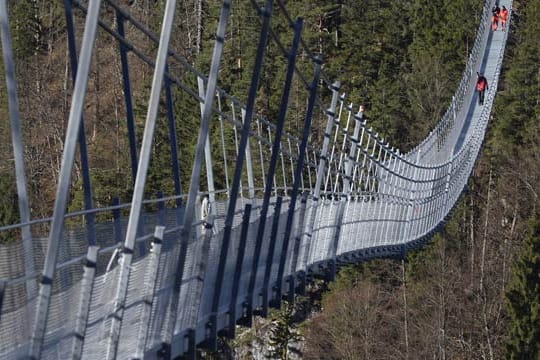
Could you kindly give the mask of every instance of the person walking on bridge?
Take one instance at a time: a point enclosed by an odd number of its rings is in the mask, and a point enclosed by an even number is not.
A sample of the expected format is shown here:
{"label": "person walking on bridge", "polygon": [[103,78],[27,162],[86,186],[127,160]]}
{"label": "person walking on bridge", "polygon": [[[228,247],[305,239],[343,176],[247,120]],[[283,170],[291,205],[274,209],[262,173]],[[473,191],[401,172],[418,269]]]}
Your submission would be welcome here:
{"label": "person walking on bridge", "polygon": [[492,31],[496,31],[498,27],[498,25],[500,18],[500,9],[497,3],[494,7],[493,5],[492,12],[491,25]]}
{"label": "person walking on bridge", "polygon": [[507,10],[505,6],[502,6],[502,8],[500,12],[500,18],[502,27],[502,31],[505,31],[507,22],[508,21],[509,13],[508,8]]}
{"label": "person walking on bridge", "polygon": [[494,33],[496,31],[498,27],[499,17],[500,16],[495,13],[493,13],[491,21],[491,28]]}
{"label": "person walking on bridge", "polygon": [[478,77],[476,85],[479,96],[479,105],[483,105],[484,101],[485,90],[488,89],[488,84],[487,80],[482,74],[478,73],[477,72]]}

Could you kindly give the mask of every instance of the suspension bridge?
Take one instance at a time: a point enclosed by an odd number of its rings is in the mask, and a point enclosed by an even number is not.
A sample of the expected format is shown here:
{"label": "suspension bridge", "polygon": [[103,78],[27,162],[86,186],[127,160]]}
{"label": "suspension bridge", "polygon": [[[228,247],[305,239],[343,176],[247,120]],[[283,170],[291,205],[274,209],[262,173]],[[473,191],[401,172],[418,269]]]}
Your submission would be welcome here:
{"label": "suspension bridge", "polygon": [[[16,234],[18,239],[0,244],[0,358],[95,359],[195,357],[198,345],[215,350],[218,336],[235,337],[236,324],[250,325],[254,314],[267,315],[269,307],[279,307],[282,299],[293,300],[296,293],[304,293],[307,281],[316,275],[331,280],[340,265],[380,257],[405,257],[408,251],[422,246],[440,228],[463,192],[481,150],[497,86],[508,32],[490,30],[489,21],[494,0],[485,1],[474,44],[458,87],[444,116],[423,142],[407,153],[402,153],[370,128],[361,111],[342,95],[339,82],[329,82],[321,71],[322,55],[310,53],[314,68],[308,75],[298,72],[295,59],[302,44],[302,19],[289,20],[294,34],[289,48],[284,49],[287,59],[282,99],[277,124],[260,115],[255,102],[267,42],[276,36],[269,25],[275,6],[286,12],[281,2],[269,0],[258,10],[261,26],[250,85],[245,102],[217,86],[231,1],[223,0],[209,73],[200,73],[169,47],[177,1],[166,1],[159,35],[153,32],[113,0],[64,0],[71,69],[74,83],[52,218],[32,218],[29,210],[25,162],[13,53],[6,0],[0,1],[0,25],[21,223],[0,227],[2,233]],[[118,44],[134,185],[131,201],[106,207],[94,206],[84,123],[87,89],[98,29]],[[188,189],[182,189],[178,159],[181,155],[175,127],[182,117],[173,110],[170,90],[174,87],[183,91],[200,107],[200,127],[192,165]],[[160,109],[168,119],[173,185],[172,196],[150,198],[144,195]],[[143,136],[138,149],[131,99],[130,60],[136,58],[153,70]],[[299,132],[288,131],[288,104],[293,76],[302,79],[306,92]],[[84,188],[84,210],[67,212],[75,155],[79,154]],[[138,31],[158,48],[153,59],[136,42],[126,35],[125,26]],[[490,84],[483,107],[478,105],[475,83],[477,71],[484,73]],[[78,52],[73,12],[85,21]],[[326,122],[325,133],[317,139],[311,132],[313,121]],[[194,90],[173,69],[173,62],[194,79]],[[322,82],[330,96],[326,104],[320,93]],[[226,148],[225,141],[233,138],[235,149]],[[511,10],[511,0],[499,2]]]}

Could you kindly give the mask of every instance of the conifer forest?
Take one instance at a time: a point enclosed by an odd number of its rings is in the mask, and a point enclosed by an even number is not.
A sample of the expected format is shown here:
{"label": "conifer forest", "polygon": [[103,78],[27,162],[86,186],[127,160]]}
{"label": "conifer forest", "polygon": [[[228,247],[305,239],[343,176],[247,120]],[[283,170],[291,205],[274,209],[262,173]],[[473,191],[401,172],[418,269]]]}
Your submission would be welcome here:
{"label": "conifer forest", "polygon": [[[244,329],[236,340],[222,340],[219,353],[200,353],[203,359],[253,359],[255,344],[261,344],[263,357],[281,359],[540,359],[540,21],[540,0],[515,0],[503,68],[484,148],[464,194],[446,225],[423,249],[409,253],[406,259],[380,259],[342,268],[334,282],[314,280],[307,295],[277,310],[253,329]],[[350,101],[365,106],[365,116],[376,131],[405,153],[425,138],[444,113],[461,78],[475,35],[484,1],[468,0],[283,0],[291,16],[304,18],[303,40],[312,51],[323,53],[323,71],[328,78],[339,80]],[[8,4],[13,40],[25,150],[29,166],[26,170],[32,217],[49,217],[54,202],[57,176],[60,169],[72,85],[62,0],[9,0]],[[120,60],[115,42],[99,42],[101,48],[95,52],[88,87],[85,120],[96,207],[111,205],[113,192],[126,201],[133,190],[120,75]],[[237,97],[246,96],[260,24],[251,1],[233,0],[224,53],[219,75],[219,86]],[[192,66],[208,73],[221,0],[181,0],[177,5],[175,24],[185,36],[171,38],[171,47]],[[285,62],[274,42],[268,45],[256,104],[272,122],[277,118],[284,75],[271,65]],[[173,94],[181,152],[180,169],[190,168],[197,139],[192,132],[200,116],[199,104],[178,91]],[[0,161],[0,226],[18,222],[17,196],[12,159],[4,155]],[[147,189],[150,194],[174,186],[168,165],[170,155],[156,148],[169,146],[166,130],[157,130]],[[142,135],[146,108],[137,104],[149,96],[153,69],[130,57],[134,83],[147,85],[132,88],[138,138]],[[162,0],[120,0],[116,1],[157,34],[166,1]],[[0,154],[12,153],[5,81],[0,81]],[[83,209],[82,178],[75,162],[69,211]],[[272,19],[272,30],[287,39],[293,36],[282,11],[276,5]],[[305,108],[292,87],[289,114]],[[324,136],[323,121],[313,123],[312,137]],[[297,61],[299,69],[312,66],[301,52]],[[74,12],[78,33],[83,26],[83,14]],[[215,170],[216,188],[225,188],[217,166]],[[148,53],[155,54],[155,44],[145,39]],[[182,184],[188,185],[190,171],[182,172]],[[296,128],[303,121],[302,110],[298,111]],[[182,80],[196,88],[196,78]],[[158,121],[166,122],[166,114],[159,114]],[[125,33],[142,36],[128,27]]]}

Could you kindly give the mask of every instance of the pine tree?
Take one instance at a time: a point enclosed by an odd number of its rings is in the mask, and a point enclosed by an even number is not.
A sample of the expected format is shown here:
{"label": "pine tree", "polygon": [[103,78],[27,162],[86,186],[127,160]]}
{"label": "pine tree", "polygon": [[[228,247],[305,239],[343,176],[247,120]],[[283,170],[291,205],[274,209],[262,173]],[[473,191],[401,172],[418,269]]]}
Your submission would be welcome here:
{"label": "pine tree", "polygon": [[282,310],[278,312],[272,323],[269,340],[270,350],[265,356],[270,359],[281,359],[283,360],[288,359],[288,354],[289,350],[296,351],[290,348],[290,343],[300,340],[300,335],[297,330],[293,327],[294,317],[294,305],[285,302]]}
{"label": "pine tree", "polygon": [[[20,221],[18,210],[18,203],[15,185],[15,181],[11,175],[5,173],[0,175],[0,192],[2,195],[2,199],[0,202],[0,226],[3,226],[16,223]],[[16,229],[12,231],[6,231],[0,232],[0,243],[8,242],[18,238]]]}
{"label": "pine tree", "polygon": [[511,320],[510,321],[509,338],[506,344],[506,358],[519,360],[532,359],[540,359],[540,220],[534,218],[529,223],[529,228],[524,241],[524,247],[521,257],[515,262],[514,266],[513,279],[506,295],[508,300],[508,309]]}

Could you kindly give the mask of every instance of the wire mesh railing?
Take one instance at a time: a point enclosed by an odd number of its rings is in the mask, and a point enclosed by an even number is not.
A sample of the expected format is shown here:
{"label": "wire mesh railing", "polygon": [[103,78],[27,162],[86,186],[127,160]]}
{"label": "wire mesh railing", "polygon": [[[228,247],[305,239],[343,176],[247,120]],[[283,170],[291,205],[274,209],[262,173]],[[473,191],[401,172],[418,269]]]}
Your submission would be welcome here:
{"label": "wire mesh railing", "polygon": [[[0,358],[112,358],[194,356],[196,345],[215,348],[218,335],[234,336],[236,323],[250,324],[254,314],[266,315],[270,306],[279,306],[281,299],[303,291],[307,278],[319,272],[332,279],[340,262],[354,262],[381,256],[406,256],[407,251],[420,245],[442,224],[462,193],[478,156],[483,141],[495,92],[508,33],[491,34],[485,23],[493,2],[486,0],[473,47],[457,91],[439,124],[418,147],[404,155],[371,129],[358,108],[348,102],[338,82],[330,84],[321,69],[321,55],[311,54],[312,70],[300,71],[296,60],[301,46],[302,20],[293,21],[280,1],[278,5],[292,27],[291,43],[280,40],[270,25],[273,1],[267,0],[264,7],[252,2],[260,17],[258,50],[246,102],[216,85],[232,2],[223,1],[209,76],[200,72],[168,45],[175,19],[174,0],[166,1],[160,37],[115,2],[65,0],[68,35],[74,37],[73,10],[86,21],[79,60],[72,52],[73,71],[78,77],[73,94],[67,133],[70,138],[64,149],[54,214],[49,218],[33,219],[0,228],[0,232],[16,239],[0,245]],[[83,124],[86,84],[90,78],[91,56],[103,50],[111,39],[117,45],[123,111],[131,168],[131,202],[96,208],[92,202],[90,176],[85,177],[85,210],[66,211],[76,146],[83,146],[87,139],[77,131]],[[265,67],[279,67],[285,75],[280,107],[274,117],[256,100],[260,73]],[[168,135],[171,174],[165,194],[148,196],[147,177],[151,171],[150,156],[155,156],[164,136],[159,130]],[[484,107],[475,107],[472,71],[483,66],[491,84]],[[132,95],[138,85],[130,69],[138,66],[153,72],[153,86],[145,96]],[[305,104],[299,126],[291,125],[289,89],[298,84],[299,102]],[[6,8],[0,7],[0,22],[5,64],[12,64]],[[264,51],[272,40],[285,59],[282,64],[265,64]],[[143,139],[137,140],[136,103],[142,103],[147,112]],[[178,134],[199,134],[189,151],[177,141]],[[314,139],[310,126],[313,121],[327,122],[322,139]],[[16,97],[16,78],[7,76],[10,95]],[[332,98],[327,100],[319,94],[321,79]],[[181,163],[190,165],[191,177],[181,173]],[[30,233],[31,241],[21,241],[24,230]],[[90,170],[81,159],[82,172],[89,176]],[[98,17],[101,7],[111,10]]]}

